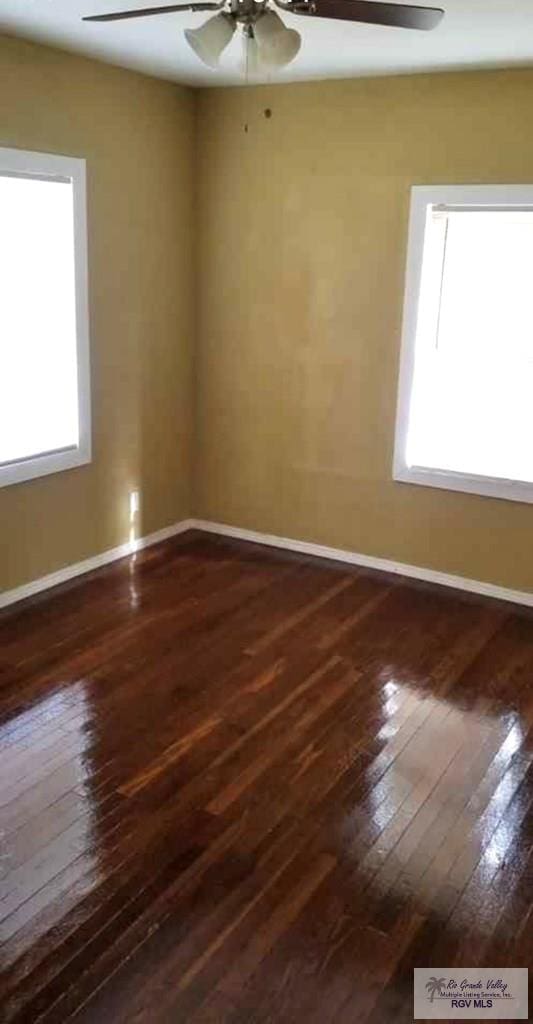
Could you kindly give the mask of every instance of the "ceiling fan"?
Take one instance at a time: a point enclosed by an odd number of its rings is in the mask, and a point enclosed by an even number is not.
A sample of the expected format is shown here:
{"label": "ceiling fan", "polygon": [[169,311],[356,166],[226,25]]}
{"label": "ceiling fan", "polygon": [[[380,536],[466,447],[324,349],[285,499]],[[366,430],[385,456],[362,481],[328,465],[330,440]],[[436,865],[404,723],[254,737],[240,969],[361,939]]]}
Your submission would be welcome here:
{"label": "ceiling fan", "polygon": [[[191,0],[192,2],[108,13],[84,17],[83,21],[106,22],[185,11],[214,11],[218,12],[197,29],[187,29],[184,33],[189,44],[199,58],[210,67],[217,67],[221,54],[231,40],[238,25],[243,27],[245,44],[246,66],[252,72],[271,70],[285,66],[295,58],[300,48],[301,38],[298,32],[287,27],[271,5],[272,0]],[[444,14],[443,9],[369,0],[273,0],[277,8],[295,15],[422,30],[430,30],[438,25]]]}

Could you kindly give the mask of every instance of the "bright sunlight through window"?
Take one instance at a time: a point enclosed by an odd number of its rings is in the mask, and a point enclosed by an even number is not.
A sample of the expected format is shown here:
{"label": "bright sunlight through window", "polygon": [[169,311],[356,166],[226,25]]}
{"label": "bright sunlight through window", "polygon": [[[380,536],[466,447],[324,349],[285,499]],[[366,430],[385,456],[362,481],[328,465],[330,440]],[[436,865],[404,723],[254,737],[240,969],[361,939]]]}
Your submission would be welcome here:
{"label": "bright sunlight through window", "polygon": [[11,150],[0,150],[0,483],[12,483],[89,461],[88,382],[84,168],[83,161]]}
{"label": "bright sunlight through window", "polygon": [[533,295],[531,285],[533,265],[533,186],[413,188],[394,473],[397,480],[533,502]]}

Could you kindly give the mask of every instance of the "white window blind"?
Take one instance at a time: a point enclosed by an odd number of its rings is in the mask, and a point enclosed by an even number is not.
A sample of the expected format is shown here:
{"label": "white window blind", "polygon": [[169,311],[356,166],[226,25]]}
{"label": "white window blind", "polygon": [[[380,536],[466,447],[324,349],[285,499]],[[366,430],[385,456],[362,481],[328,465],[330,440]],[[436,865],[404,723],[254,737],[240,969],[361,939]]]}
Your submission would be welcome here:
{"label": "white window blind", "polygon": [[[476,477],[511,484],[511,492],[497,496],[528,498],[525,489],[512,490],[513,484],[533,485],[533,207],[504,204],[457,205],[426,202],[418,255],[417,292],[405,297],[411,308],[404,335],[403,385],[400,394],[395,476],[415,482],[446,486],[453,474],[460,489],[476,490]],[[498,494],[498,487],[490,488],[479,492]]]}
{"label": "white window blind", "polygon": [[65,158],[0,150],[0,482],[9,483],[80,464],[89,459],[88,370],[85,276],[84,195],[75,194],[80,183],[80,162]]}

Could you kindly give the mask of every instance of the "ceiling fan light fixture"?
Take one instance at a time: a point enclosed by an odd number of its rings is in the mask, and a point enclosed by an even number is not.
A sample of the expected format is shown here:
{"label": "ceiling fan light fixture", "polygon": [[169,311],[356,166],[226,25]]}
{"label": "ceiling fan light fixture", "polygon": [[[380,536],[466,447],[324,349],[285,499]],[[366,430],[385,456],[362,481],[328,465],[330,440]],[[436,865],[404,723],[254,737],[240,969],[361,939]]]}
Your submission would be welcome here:
{"label": "ceiling fan light fixture", "polygon": [[291,62],[299,52],[301,44],[301,38],[298,32],[287,27],[277,13],[272,10],[266,10],[258,19],[254,27],[254,32],[257,43],[261,65],[265,68],[277,68],[285,66]]}
{"label": "ceiling fan light fixture", "polygon": [[236,24],[234,19],[228,14],[222,12],[207,20],[198,29],[185,29],[184,34],[186,39],[190,46],[203,63],[212,68],[217,68],[221,54],[231,40],[235,31]]}
{"label": "ceiling fan light fixture", "polygon": [[[275,11],[267,6],[271,0],[187,0],[187,2],[109,12],[102,14],[85,16],[82,20],[89,22],[109,22],[148,17],[186,11],[218,11],[215,15],[198,28],[185,30],[185,38],[198,58],[209,67],[217,69],[221,54],[233,37],[237,24],[244,29],[244,64],[246,74],[264,71],[274,71],[287,65],[294,59],[300,50],[301,38],[298,32],[287,27]],[[444,9],[386,0],[273,0],[277,6],[295,16],[339,20],[346,23],[361,23],[427,31],[438,26],[444,15]]]}

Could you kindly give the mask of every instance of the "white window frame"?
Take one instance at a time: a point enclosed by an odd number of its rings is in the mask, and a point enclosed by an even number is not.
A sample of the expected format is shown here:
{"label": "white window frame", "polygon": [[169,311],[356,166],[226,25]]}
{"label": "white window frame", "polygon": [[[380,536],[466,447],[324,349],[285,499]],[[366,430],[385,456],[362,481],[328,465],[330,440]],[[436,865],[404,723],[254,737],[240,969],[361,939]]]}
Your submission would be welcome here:
{"label": "white window frame", "polygon": [[533,483],[408,465],[406,454],[411,396],[414,378],[416,337],[427,212],[429,207],[439,205],[456,207],[501,208],[533,210],[533,185],[469,185],[435,186],[416,186],[411,189],[411,198],[399,380],[393,465],[393,477],[395,481],[529,503],[533,503]]}
{"label": "white window frame", "polygon": [[0,148],[0,173],[22,177],[71,182],[73,191],[76,332],[78,385],[78,408],[79,440],[78,445],[53,452],[32,456],[13,462],[0,464],[0,487],[21,482],[87,464],[91,461],[91,420],[88,295],[86,186],[86,165],[84,159],[52,154],[4,148]]}

